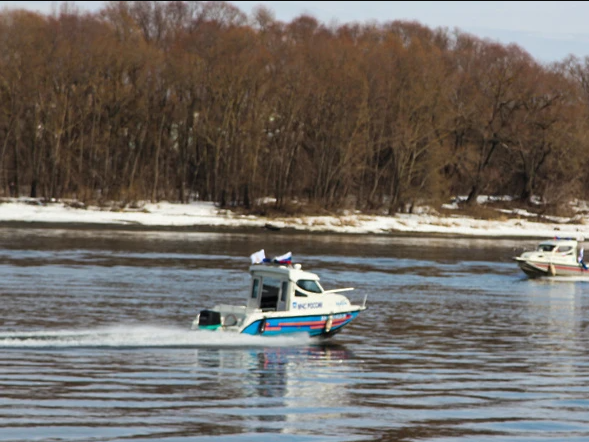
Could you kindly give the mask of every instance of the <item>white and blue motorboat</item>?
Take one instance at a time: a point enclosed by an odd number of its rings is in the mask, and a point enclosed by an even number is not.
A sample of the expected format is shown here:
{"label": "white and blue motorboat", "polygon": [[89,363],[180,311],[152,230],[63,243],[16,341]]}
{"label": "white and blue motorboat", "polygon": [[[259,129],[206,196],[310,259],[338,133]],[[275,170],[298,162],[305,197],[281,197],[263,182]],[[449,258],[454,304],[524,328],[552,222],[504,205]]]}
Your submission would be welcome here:
{"label": "white and blue motorboat", "polygon": [[249,268],[251,280],[246,304],[241,306],[222,304],[216,305],[211,309],[201,310],[193,322],[192,329],[232,332],[254,335],[274,336],[292,333],[306,333],[312,337],[328,338],[338,333],[358,316],[360,312],[366,309],[366,297],[361,305],[353,305],[348,298],[340,293],[354,289],[348,288],[332,290],[324,290],[316,274],[303,270],[301,264],[292,264],[290,253],[281,257],[270,260],[264,258],[262,250],[251,256],[253,264]]}

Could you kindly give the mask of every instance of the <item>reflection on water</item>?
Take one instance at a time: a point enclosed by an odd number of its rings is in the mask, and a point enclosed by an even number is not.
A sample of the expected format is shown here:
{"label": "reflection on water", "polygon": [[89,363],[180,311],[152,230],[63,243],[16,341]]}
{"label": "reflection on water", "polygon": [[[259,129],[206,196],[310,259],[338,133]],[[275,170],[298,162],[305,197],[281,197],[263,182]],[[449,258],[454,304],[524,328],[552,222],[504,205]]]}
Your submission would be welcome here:
{"label": "reflection on water", "polygon": [[[206,371],[217,374],[219,381],[202,390],[204,397],[219,401],[219,390],[225,384],[228,388],[222,391],[225,397],[222,413],[237,416],[248,416],[249,425],[253,425],[255,430],[266,431],[271,430],[284,433],[295,433],[303,431],[308,424],[324,417],[332,418],[336,415],[344,415],[351,404],[345,386],[350,371],[344,363],[350,356],[349,351],[344,348],[332,345],[315,346],[295,348],[235,349],[214,349],[210,348],[197,350],[198,361],[195,365],[195,373]],[[233,380],[227,383],[229,375]],[[227,373],[234,373],[235,378]]]}
{"label": "reflection on water", "polygon": [[[289,234],[262,231],[258,234],[224,234],[173,232],[129,232],[5,229],[0,236],[0,267],[2,310],[0,329],[0,442],[33,440],[98,441],[287,440],[296,442],[369,440],[382,441],[484,441],[589,440],[589,280],[528,280],[510,258],[535,245],[535,241]],[[270,256],[292,251],[295,259],[321,276],[324,288],[357,287],[349,296],[358,303],[367,295],[368,310],[333,340],[323,345],[304,336],[277,338],[216,334],[188,330],[197,311],[219,302],[240,304],[247,291],[249,254],[262,247]]]}

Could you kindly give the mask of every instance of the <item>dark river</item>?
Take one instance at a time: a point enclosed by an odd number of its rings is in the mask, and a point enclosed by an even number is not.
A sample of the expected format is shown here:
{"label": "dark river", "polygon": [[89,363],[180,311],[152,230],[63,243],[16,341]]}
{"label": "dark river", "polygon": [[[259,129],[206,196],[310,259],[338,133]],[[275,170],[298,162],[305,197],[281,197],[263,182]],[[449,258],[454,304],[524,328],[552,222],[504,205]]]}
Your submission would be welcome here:
{"label": "dark river", "polygon": [[[0,236],[0,441],[287,441],[291,442],[338,441],[589,441],[589,280],[539,281],[527,279],[510,258],[535,245],[534,241],[274,233],[199,233],[99,231],[2,228]],[[189,331],[197,311],[218,303],[242,304],[249,285],[249,255],[263,247],[270,257],[292,251],[294,261],[319,274],[324,288],[356,287],[348,296],[358,304],[367,295],[367,308],[352,325],[323,345],[301,336],[268,338]]]}

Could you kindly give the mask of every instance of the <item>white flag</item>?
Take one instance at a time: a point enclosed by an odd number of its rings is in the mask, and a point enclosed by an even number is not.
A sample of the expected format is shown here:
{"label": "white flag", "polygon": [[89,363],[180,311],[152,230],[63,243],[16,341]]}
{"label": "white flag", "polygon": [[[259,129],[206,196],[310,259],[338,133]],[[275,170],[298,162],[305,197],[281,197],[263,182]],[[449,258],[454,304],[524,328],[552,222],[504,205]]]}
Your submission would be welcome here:
{"label": "white flag", "polygon": [[265,254],[264,249],[254,253],[250,256],[251,260],[251,263],[254,264],[262,263],[263,262],[265,258]]}

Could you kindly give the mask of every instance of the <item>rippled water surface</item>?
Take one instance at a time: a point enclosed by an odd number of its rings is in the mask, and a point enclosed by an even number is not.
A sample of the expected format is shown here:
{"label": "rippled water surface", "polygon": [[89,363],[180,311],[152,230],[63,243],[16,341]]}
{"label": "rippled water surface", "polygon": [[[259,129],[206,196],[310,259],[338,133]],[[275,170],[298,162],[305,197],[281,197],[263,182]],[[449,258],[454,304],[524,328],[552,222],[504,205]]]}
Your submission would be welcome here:
{"label": "rippled water surface", "polygon": [[[0,441],[296,441],[498,441],[589,440],[589,279],[541,281],[527,279],[510,258],[535,244],[529,241],[288,234],[269,232],[254,234],[42,230],[5,228],[0,232]],[[247,292],[249,255],[262,247],[269,256],[292,251],[296,262],[319,274],[324,288],[357,287],[349,296],[358,303],[367,295],[369,309],[345,330],[324,345],[302,336],[268,338],[189,331],[195,313],[218,302],[240,304]]]}

